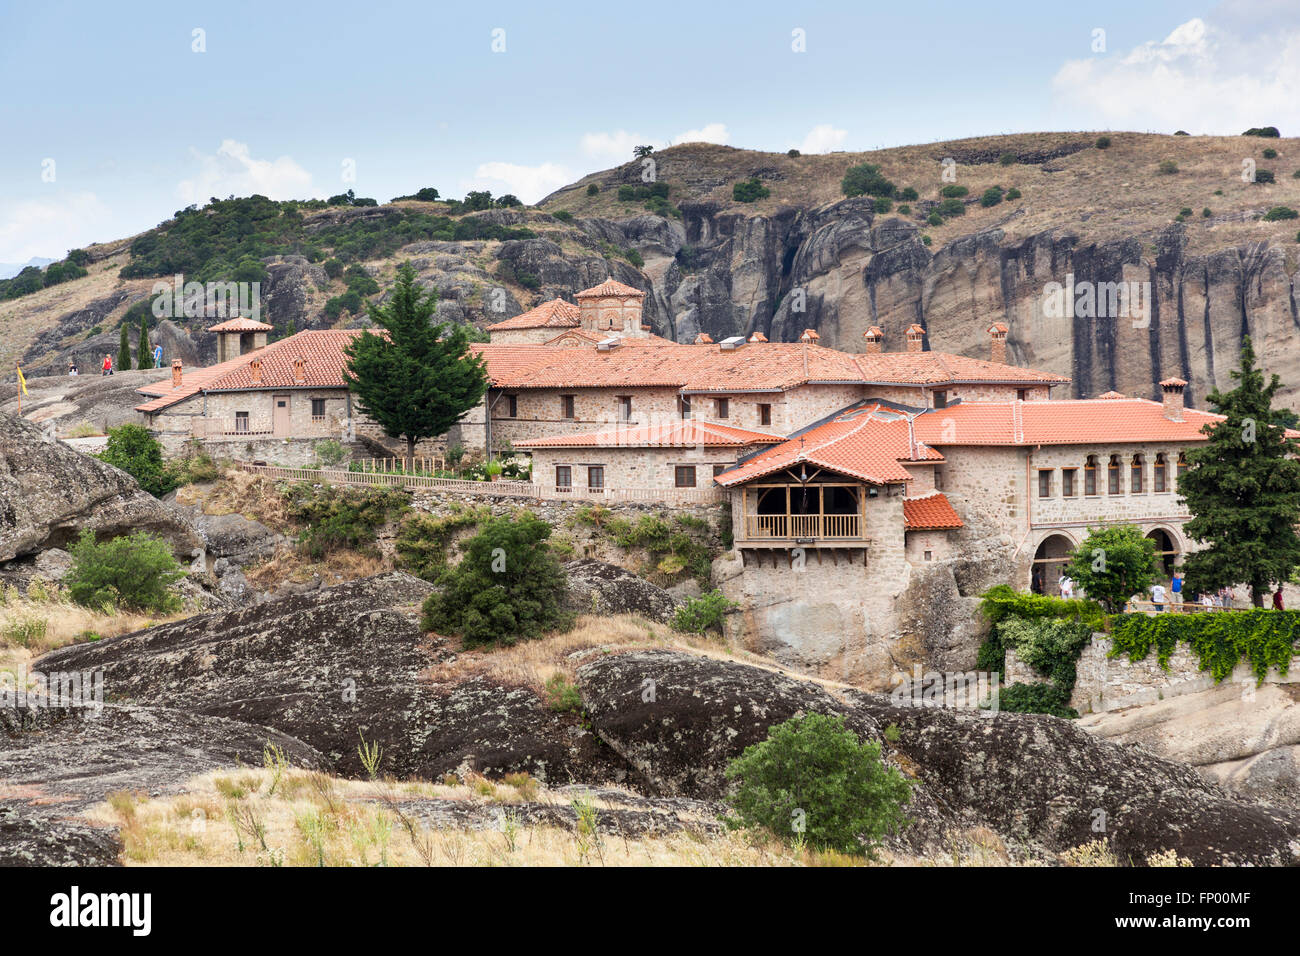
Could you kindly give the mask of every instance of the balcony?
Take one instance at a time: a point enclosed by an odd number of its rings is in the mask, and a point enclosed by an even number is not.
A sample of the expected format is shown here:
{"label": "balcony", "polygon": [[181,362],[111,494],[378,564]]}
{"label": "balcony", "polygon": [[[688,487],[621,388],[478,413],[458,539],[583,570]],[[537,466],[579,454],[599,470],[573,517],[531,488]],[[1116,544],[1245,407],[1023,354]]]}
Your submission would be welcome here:
{"label": "balcony", "polygon": [[743,540],[750,541],[815,541],[821,539],[839,539],[860,541],[862,537],[862,515],[854,514],[761,515],[746,515]]}

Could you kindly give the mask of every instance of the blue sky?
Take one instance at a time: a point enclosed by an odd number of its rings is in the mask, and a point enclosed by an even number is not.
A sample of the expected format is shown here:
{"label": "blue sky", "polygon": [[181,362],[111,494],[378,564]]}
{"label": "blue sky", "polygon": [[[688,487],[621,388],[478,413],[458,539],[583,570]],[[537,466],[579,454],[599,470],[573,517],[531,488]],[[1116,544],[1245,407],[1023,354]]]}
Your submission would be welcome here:
{"label": "blue sky", "polygon": [[[1300,5],[1286,0],[1066,4],[941,2],[812,4],[752,2],[741,7],[694,3],[521,4],[153,2],[6,4],[0,10],[0,263],[60,256],[70,247],[139,233],[191,202],[257,191],[278,198],[325,196],[350,188],[383,201],[430,184],[451,197],[479,187],[535,201],[555,187],[628,158],[633,144],[705,139],[759,149],[854,150],[1003,132],[1107,128],[1228,133],[1269,122],[1300,133]],[[806,38],[804,52],[793,50],[796,29]],[[1096,29],[1104,30],[1104,49],[1094,50]]]}

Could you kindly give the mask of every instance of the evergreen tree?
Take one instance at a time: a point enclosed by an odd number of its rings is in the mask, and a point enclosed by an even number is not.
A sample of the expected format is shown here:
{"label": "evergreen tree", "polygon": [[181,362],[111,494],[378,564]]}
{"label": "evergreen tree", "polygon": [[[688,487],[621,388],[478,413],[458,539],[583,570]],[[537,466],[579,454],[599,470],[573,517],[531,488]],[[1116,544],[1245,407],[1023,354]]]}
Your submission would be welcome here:
{"label": "evergreen tree", "polygon": [[484,359],[470,352],[466,326],[431,322],[437,306],[437,293],[419,288],[413,266],[408,262],[399,267],[397,282],[387,303],[380,307],[367,302],[370,317],[386,334],[364,331],[344,348],[348,358],[345,376],[351,389],[358,397],[360,410],[377,422],[390,437],[406,439],[408,459],[414,459],[416,441],[446,433],[469,410],[483,398],[487,385]]}
{"label": "evergreen tree", "polygon": [[1295,457],[1300,447],[1286,435],[1271,404],[1282,383],[1274,374],[1266,386],[1263,371],[1256,368],[1252,343],[1247,336],[1242,343],[1240,369],[1230,373],[1238,386],[1224,394],[1214,389],[1206,398],[1226,418],[1202,429],[1209,437],[1205,445],[1187,453],[1188,470],[1178,479],[1178,490],[1194,516],[1183,525],[1186,535],[1208,546],[1189,555],[1185,565],[1188,587],[1194,591],[1207,591],[1244,582],[1249,585],[1257,608],[1272,585],[1287,580],[1300,562],[1300,539],[1295,528],[1300,519],[1300,463]]}
{"label": "evergreen tree", "polygon": [[154,369],[153,351],[149,341],[147,319],[142,315],[141,319],[137,352],[137,369]]}
{"label": "evergreen tree", "polygon": [[120,328],[120,338],[119,351],[116,362],[116,370],[128,370],[132,368],[131,353],[128,338],[128,331],[127,324],[124,320]]}

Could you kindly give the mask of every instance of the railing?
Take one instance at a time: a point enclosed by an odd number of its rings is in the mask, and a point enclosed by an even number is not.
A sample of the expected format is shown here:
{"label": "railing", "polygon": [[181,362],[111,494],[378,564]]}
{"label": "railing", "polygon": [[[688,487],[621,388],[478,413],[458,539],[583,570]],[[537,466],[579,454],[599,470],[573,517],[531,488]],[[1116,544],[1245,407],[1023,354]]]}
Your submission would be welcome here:
{"label": "railing", "polygon": [[603,503],[632,502],[694,504],[708,504],[725,500],[725,492],[718,488],[698,489],[591,489],[576,486],[560,488],[555,485],[505,480],[491,481],[476,481],[387,472],[358,472],[328,468],[290,468],[235,462],[236,467],[243,471],[276,479],[353,486],[382,486],[452,492],[472,495],[528,497],[542,499],[580,499]]}
{"label": "railing", "polygon": [[269,428],[252,428],[247,419],[222,419],[194,417],[191,421],[191,432],[195,438],[204,438],[220,436],[265,436],[273,434],[273,430]]}
{"label": "railing", "polygon": [[773,515],[745,515],[745,540],[772,539],[790,540],[797,539],[861,539],[861,514],[847,514]]}
{"label": "railing", "polygon": [[1126,604],[1125,611],[1129,613],[1143,613],[1147,614],[1164,613],[1202,613],[1241,610],[1237,608],[1214,605],[1206,606],[1197,601],[1187,600],[1182,602],[1166,601],[1158,604],[1151,601],[1131,601]]}

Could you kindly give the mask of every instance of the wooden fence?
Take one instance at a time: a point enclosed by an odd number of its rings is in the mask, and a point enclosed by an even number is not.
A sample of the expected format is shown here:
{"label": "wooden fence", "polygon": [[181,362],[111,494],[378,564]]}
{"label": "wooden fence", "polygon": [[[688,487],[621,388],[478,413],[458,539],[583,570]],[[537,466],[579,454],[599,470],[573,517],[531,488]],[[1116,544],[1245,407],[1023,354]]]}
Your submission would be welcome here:
{"label": "wooden fence", "polygon": [[486,481],[441,478],[425,475],[396,472],[351,471],[337,468],[288,468],[235,461],[235,466],[242,471],[275,479],[352,486],[383,486],[419,490],[441,491],[468,495],[525,497],[548,500],[581,500],[605,503],[632,502],[675,504],[709,504],[725,501],[725,493],[721,488],[691,489],[616,489],[594,490],[580,487],[560,488],[547,484],[506,480]]}

